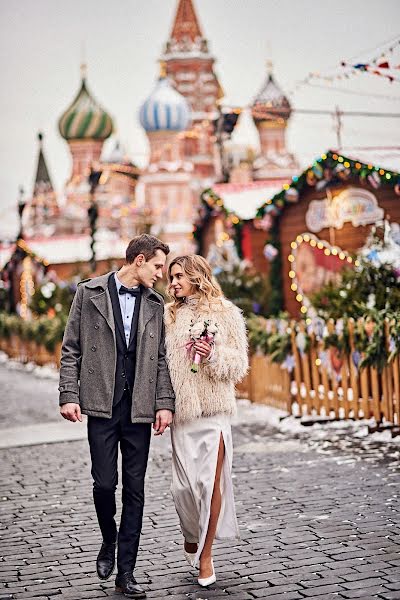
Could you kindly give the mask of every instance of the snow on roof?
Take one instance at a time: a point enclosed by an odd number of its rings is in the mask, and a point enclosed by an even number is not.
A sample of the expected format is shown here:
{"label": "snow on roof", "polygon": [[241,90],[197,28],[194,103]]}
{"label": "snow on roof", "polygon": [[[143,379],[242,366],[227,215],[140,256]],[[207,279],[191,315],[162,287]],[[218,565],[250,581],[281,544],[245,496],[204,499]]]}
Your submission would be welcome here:
{"label": "snow on roof", "polygon": [[15,244],[0,244],[0,267],[1,269],[7,264],[11,257],[15,249]]}
{"label": "snow on roof", "polygon": [[272,197],[281,190],[283,185],[290,181],[287,179],[272,179],[274,180],[253,182],[242,184],[214,184],[212,187],[213,191],[223,200],[225,208],[229,211],[233,212],[240,218],[245,220],[254,218],[259,207],[267,200]]}
{"label": "snow on roof", "polygon": [[[50,238],[34,238],[25,240],[29,248],[40,257],[52,264],[62,264],[89,261],[91,257],[90,240],[90,236],[84,235],[68,235],[64,236],[54,236]],[[115,235],[99,238],[95,245],[96,256],[96,260],[116,259],[125,257],[125,253],[128,242]]]}
{"label": "snow on roof", "polygon": [[353,160],[359,161],[366,164],[370,164],[390,171],[400,172],[400,146],[398,147],[346,147],[342,148],[337,152]]}

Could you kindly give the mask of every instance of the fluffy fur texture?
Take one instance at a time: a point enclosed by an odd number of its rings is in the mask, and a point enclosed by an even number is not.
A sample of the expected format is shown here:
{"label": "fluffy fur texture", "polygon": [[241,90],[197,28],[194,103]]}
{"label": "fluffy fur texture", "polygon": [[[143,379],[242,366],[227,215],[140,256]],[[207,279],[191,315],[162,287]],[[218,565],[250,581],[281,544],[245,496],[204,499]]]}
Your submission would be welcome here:
{"label": "fluffy fur texture", "polygon": [[[185,304],[178,308],[175,323],[171,318],[168,304],[165,309],[166,343],[166,357],[176,398],[174,422],[185,422],[204,416],[223,414],[234,415],[236,411],[234,384],[244,377],[248,369],[248,349],[245,322],[240,310],[228,300],[224,299],[213,304],[212,308],[201,308],[196,305]],[[189,330],[192,321],[196,322],[203,318],[218,323],[218,333],[215,339],[215,352],[211,361],[203,360],[197,373],[191,373],[191,361],[186,352],[185,345],[189,340]]]}

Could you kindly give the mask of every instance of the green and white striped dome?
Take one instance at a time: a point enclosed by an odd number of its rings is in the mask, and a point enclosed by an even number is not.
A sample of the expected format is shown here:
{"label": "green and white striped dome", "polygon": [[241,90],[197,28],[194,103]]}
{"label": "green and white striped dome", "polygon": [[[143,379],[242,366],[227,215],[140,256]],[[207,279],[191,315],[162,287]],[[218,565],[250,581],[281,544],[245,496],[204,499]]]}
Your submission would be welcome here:
{"label": "green and white striped dome", "polygon": [[96,102],[87,89],[85,78],[83,76],[80,90],[70,107],[64,113],[61,117],[58,124],[60,133],[63,138],[67,140],[80,140],[89,139],[104,140],[112,134],[113,130],[113,122],[109,114]]}

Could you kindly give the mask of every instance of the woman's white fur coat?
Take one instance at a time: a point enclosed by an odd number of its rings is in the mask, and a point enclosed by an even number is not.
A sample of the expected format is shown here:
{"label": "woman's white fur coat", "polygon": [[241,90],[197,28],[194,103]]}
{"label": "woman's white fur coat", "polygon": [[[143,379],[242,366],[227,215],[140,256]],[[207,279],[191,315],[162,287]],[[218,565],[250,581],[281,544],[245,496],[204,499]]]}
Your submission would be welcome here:
{"label": "woman's white fur coat", "polygon": [[[223,299],[222,303],[216,303],[212,309],[200,308],[195,304],[184,304],[177,309],[175,322],[172,322],[168,304],[165,309],[166,345],[166,357],[176,398],[174,422],[179,423],[189,421],[204,416],[211,416],[219,414],[235,415],[236,411],[234,384],[244,377],[248,368],[248,353],[245,321],[240,310],[230,301]],[[201,320],[209,319],[218,325],[218,333],[215,338],[215,350],[211,360],[203,359],[196,374],[191,371],[192,361],[188,355],[185,346],[190,339],[189,332],[191,323]]]}

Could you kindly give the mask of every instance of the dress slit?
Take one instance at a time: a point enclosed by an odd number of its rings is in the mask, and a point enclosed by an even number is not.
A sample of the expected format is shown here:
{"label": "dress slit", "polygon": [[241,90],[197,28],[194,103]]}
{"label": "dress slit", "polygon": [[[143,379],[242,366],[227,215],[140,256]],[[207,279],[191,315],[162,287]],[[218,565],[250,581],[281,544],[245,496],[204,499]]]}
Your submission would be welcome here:
{"label": "dress slit", "polygon": [[212,498],[215,482],[219,448],[221,437],[224,445],[224,457],[222,466],[220,483],[221,493],[221,508],[218,520],[215,540],[239,539],[239,534],[235,511],[233,489],[231,474],[233,454],[230,421],[228,417],[220,415],[216,417],[204,417],[191,422],[175,425],[171,429],[173,449],[172,480],[171,489],[180,521],[182,532],[187,542],[199,544],[195,559],[195,565],[199,564],[199,558],[203,549],[209,525]]}
{"label": "dress slit", "polygon": [[206,517],[204,521],[204,526],[200,529],[201,533],[197,552],[194,561],[194,566],[198,566],[200,558],[205,542],[208,531],[211,511],[211,506],[215,483],[218,460],[219,449],[222,438],[224,449],[224,456],[221,471],[220,487],[221,497],[221,510],[218,519],[217,530],[215,538],[218,539],[218,526],[221,514],[223,514],[224,502],[224,492],[227,487],[225,483],[226,474],[225,463],[227,459],[226,444],[223,431],[220,431],[215,461],[215,466],[213,470],[214,474],[214,481],[211,495],[208,500],[207,506]]}

